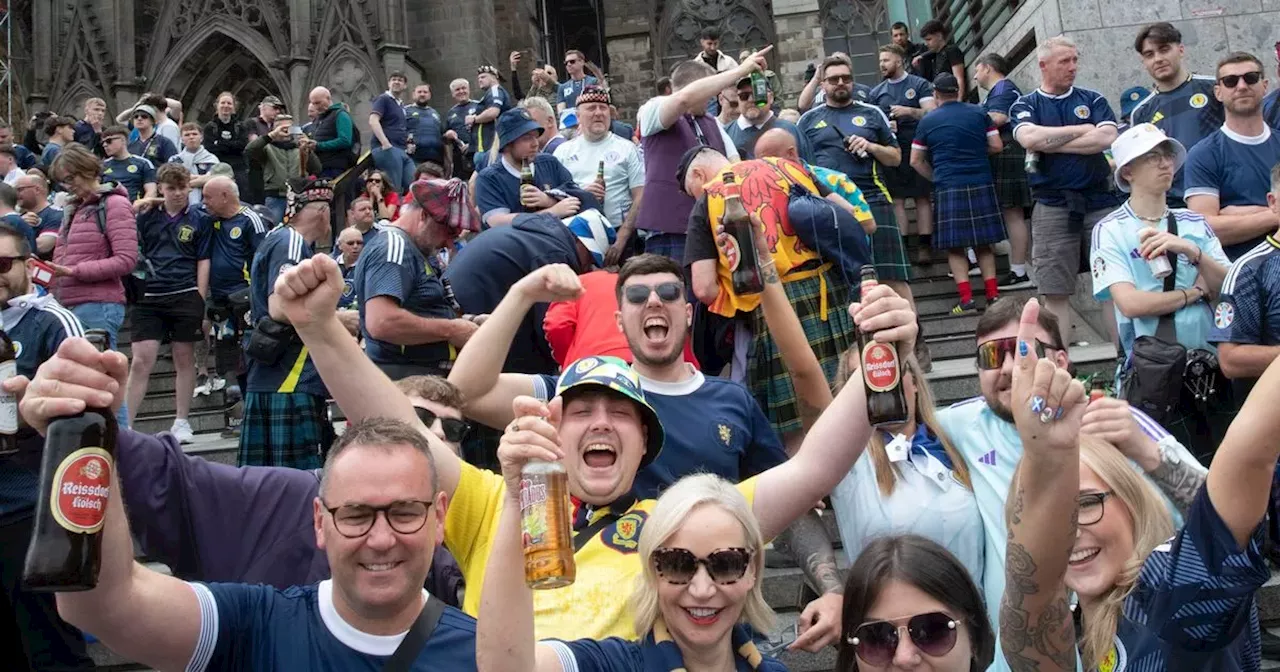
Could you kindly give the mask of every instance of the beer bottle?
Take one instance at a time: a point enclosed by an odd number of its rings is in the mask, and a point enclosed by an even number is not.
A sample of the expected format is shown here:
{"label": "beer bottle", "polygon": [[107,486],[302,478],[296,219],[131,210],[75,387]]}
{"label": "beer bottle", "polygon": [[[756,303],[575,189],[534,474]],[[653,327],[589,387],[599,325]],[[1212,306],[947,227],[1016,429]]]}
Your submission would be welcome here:
{"label": "beer bottle", "polygon": [[768,106],[768,81],[766,77],[762,72],[757,70],[751,73],[750,77],[751,81],[754,104],[760,108],[764,108]]}
{"label": "beer bottle", "polygon": [[574,582],[576,573],[567,473],[560,463],[533,460],[527,463],[522,470],[520,488],[521,521],[526,584],[533,589],[552,589],[567,586]]}
{"label": "beer bottle", "polygon": [[1094,376],[1090,383],[1090,387],[1089,398],[1090,402],[1106,397],[1107,395],[1105,384],[1101,376]]}
{"label": "beer bottle", "polygon": [[[603,188],[606,184],[605,179],[605,162],[601,159],[598,164],[597,176],[597,180]],[[601,203],[601,207],[603,208],[605,199],[603,197],[600,199]]]}
{"label": "beer bottle", "polygon": [[[534,175],[532,165],[527,159],[522,164],[520,183],[520,191],[523,192],[524,186],[534,187]],[[537,208],[526,206],[526,211],[535,212]]]}
{"label": "beer bottle", "polygon": [[[866,392],[869,422],[874,427],[904,424],[908,418],[908,404],[901,382],[901,368],[895,343],[878,343],[871,334],[858,329],[858,345],[861,358],[861,369]],[[864,300],[868,291],[878,284],[876,272],[873,265],[864,265],[861,269],[861,292]]]}
{"label": "beer bottle", "polygon": [[[16,437],[19,423],[17,401],[14,395],[0,389],[0,456],[10,455],[18,452]],[[17,375],[16,360],[16,349],[12,340],[5,331],[0,330],[0,383]]]}
{"label": "beer bottle", "polygon": [[730,273],[733,293],[742,296],[762,293],[764,289],[763,277],[756,251],[753,225],[740,197],[740,188],[736,183],[734,175],[729,173],[724,179],[725,192],[724,201],[724,209],[721,222],[727,237],[725,255]]}
{"label": "beer bottle", "polygon": [[[101,563],[101,535],[110,496],[111,477],[115,467],[117,424],[111,408],[87,408],[80,413],[55,419],[49,424],[42,459],[39,495],[34,530],[25,561],[22,582],[24,590],[39,592],[65,592],[90,590],[96,587]],[[100,330],[89,330],[86,336],[102,350],[106,344],[106,334]]]}

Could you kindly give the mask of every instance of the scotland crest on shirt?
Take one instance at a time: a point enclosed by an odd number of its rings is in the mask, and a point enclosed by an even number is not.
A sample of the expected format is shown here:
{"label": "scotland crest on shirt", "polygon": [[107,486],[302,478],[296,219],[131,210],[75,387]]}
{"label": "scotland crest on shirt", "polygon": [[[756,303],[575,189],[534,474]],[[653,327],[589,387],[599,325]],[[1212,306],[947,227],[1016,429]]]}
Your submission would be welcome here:
{"label": "scotland crest on shirt", "polygon": [[1088,106],[1084,105],[1079,105],[1074,108],[1074,113],[1077,118],[1082,119],[1088,119],[1090,116],[1090,110]]}
{"label": "scotland crest on shirt", "polygon": [[1197,93],[1190,96],[1189,103],[1192,108],[1201,109],[1208,103],[1208,99],[1206,95],[1202,93]]}
{"label": "scotland crest on shirt", "polygon": [[624,554],[632,554],[638,550],[638,539],[644,523],[647,519],[647,513],[643,511],[632,511],[622,516],[614,523],[612,533],[603,534],[599,537],[605,545]]}
{"label": "scotland crest on shirt", "polygon": [[916,97],[916,90],[913,88],[908,88],[904,94],[906,99],[910,100],[914,100]]}

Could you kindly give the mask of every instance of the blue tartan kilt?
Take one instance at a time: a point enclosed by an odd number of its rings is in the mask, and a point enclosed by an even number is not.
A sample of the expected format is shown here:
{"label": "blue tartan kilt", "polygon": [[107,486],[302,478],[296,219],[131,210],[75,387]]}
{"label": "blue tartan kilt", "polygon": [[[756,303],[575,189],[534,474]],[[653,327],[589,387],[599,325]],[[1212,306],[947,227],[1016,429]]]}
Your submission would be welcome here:
{"label": "blue tartan kilt", "polygon": [[325,398],[306,393],[273,393],[249,392],[244,394],[243,418],[238,459],[238,465],[289,467],[301,469],[317,469],[323,466],[324,457],[336,437],[328,418]]}
{"label": "blue tartan kilt", "polygon": [[933,204],[935,219],[935,231],[932,242],[932,248],[940,250],[955,250],[971,247],[993,245],[1007,237],[1000,204],[993,183],[936,189]]}

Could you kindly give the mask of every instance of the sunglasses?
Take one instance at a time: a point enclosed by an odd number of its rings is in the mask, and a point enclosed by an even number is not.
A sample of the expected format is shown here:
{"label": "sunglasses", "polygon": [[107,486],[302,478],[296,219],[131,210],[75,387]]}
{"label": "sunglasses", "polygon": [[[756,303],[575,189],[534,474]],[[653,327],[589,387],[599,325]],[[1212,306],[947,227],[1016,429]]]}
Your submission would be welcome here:
{"label": "sunglasses", "polygon": [[6,256],[0,256],[0,274],[7,273],[11,270],[16,262],[24,261],[30,257],[27,256],[14,256],[10,257]]}
{"label": "sunglasses", "polygon": [[465,440],[471,429],[471,425],[464,420],[452,418],[444,418],[425,408],[415,407],[416,414],[425,426],[429,427],[439,418],[446,440],[455,443],[460,443]]}
{"label": "sunglasses", "polygon": [[110,137],[102,138],[101,142],[105,145],[118,140],[122,140],[124,136],[114,136]]}
{"label": "sunglasses", "polygon": [[663,282],[653,287],[642,284],[635,284],[627,285],[624,289],[624,296],[627,302],[634,305],[641,305],[647,302],[651,294],[656,291],[659,298],[663,303],[673,303],[684,296],[684,288],[681,282]]}
{"label": "sunglasses", "polygon": [[825,78],[826,83],[833,85],[852,83],[853,79],[852,75],[833,75]]}
{"label": "sunglasses", "polygon": [[145,119],[150,120],[153,118],[149,115],[144,113],[142,114],[137,114],[132,117],[133,120]]}
{"label": "sunglasses", "polygon": [[1218,82],[1227,88],[1236,88],[1239,82],[1243,79],[1246,85],[1251,86],[1258,84],[1261,80],[1263,75],[1261,71],[1253,71],[1239,75],[1233,74],[1220,77]]}
{"label": "sunglasses", "polygon": [[[1017,342],[1016,336],[988,341],[980,344],[977,349],[977,369],[982,370],[996,370],[1001,368],[1006,356],[1012,356],[1015,350]],[[1035,352],[1037,357],[1044,357],[1047,349],[1058,349],[1051,345],[1035,340]]]}
{"label": "sunglasses", "polygon": [[[862,624],[854,630],[853,637],[848,640],[854,647],[858,658],[873,666],[886,666],[893,660],[904,630],[915,647],[928,656],[935,657],[945,656],[956,645],[958,620],[942,612],[931,612],[913,616],[908,619],[905,626],[889,621],[874,621]],[[895,619],[899,622],[904,619]]]}
{"label": "sunglasses", "polygon": [[379,178],[376,178],[372,179],[367,179],[366,182],[368,184],[375,183],[380,184],[384,181],[383,180]]}
{"label": "sunglasses", "polygon": [[737,91],[737,99],[742,102],[750,101],[753,95],[753,92],[749,91]]}
{"label": "sunglasses", "polygon": [[730,585],[741,579],[745,575],[753,555],[751,550],[744,548],[728,548],[715,550],[703,558],[699,558],[686,548],[663,548],[652,551],[651,559],[654,568],[659,577],[671,584],[688,584],[696,574],[699,566],[705,567],[710,578],[716,583],[722,585]]}
{"label": "sunglasses", "polygon": [[578,63],[578,59],[569,59],[565,61],[566,66],[567,65],[572,65]]}

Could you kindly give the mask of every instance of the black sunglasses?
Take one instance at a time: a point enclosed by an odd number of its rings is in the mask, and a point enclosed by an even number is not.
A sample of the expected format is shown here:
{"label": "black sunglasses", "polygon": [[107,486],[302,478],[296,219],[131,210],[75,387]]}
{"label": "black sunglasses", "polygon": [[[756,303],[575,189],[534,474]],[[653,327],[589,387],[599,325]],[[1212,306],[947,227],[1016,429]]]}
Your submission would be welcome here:
{"label": "black sunglasses", "polygon": [[572,65],[578,63],[578,59],[567,59],[565,62],[566,65]]}
{"label": "black sunglasses", "polygon": [[699,566],[705,567],[709,576],[715,583],[723,585],[733,584],[744,576],[749,566],[753,554],[751,550],[744,548],[728,548],[715,550],[703,558],[699,558],[686,548],[657,548],[652,552],[651,559],[654,568],[659,577],[671,584],[688,584],[696,574]]}
{"label": "black sunglasses", "polygon": [[684,296],[684,286],[678,282],[664,282],[652,287],[644,284],[635,284],[627,285],[624,289],[624,296],[627,302],[634,305],[641,305],[648,301],[651,293],[656,292],[660,300],[664,303],[672,303]]}
{"label": "black sunglasses", "polygon": [[471,431],[471,425],[464,420],[451,418],[443,418],[428,409],[420,407],[414,407],[420,420],[429,428],[439,418],[446,440],[455,443],[461,443]]}
{"label": "black sunglasses", "polygon": [[1240,80],[1243,79],[1246,85],[1251,86],[1256,85],[1261,80],[1263,76],[1261,71],[1253,71],[1239,75],[1234,74],[1223,76],[1219,78],[1218,82],[1227,88],[1236,88]]}
{"label": "black sunglasses", "polygon": [[825,78],[826,83],[833,85],[852,83],[853,79],[852,75],[834,75]]}
{"label": "black sunglasses", "polygon": [[753,95],[753,91],[737,91],[737,97],[739,101],[746,102],[750,100]]}
{"label": "black sunglasses", "polygon": [[[913,616],[906,620],[905,626],[888,621],[872,621],[858,626],[848,642],[854,646],[858,658],[873,666],[885,666],[892,661],[901,640],[903,629],[916,648],[930,657],[944,656],[953,649],[956,643],[959,620],[941,612],[931,612]],[[904,619],[895,619],[898,623]]]}
{"label": "black sunglasses", "polygon": [[20,261],[24,261],[30,257],[26,256],[16,256],[8,257],[0,256],[0,274],[9,272],[12,268],[15,262]]}

